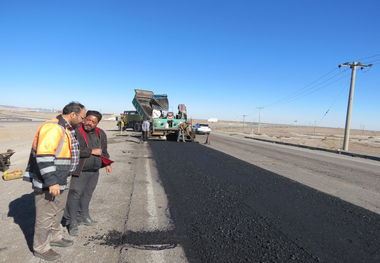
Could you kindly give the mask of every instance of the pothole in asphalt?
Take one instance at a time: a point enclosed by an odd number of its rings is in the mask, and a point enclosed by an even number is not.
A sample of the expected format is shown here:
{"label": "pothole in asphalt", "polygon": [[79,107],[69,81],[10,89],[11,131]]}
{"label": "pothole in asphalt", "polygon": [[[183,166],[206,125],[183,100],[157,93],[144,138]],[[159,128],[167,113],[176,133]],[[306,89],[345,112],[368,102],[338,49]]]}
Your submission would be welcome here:
{"label": "pothole in asphalt", "polygon": [[89,243],[94,241],[101,245],[117,247],[129,248],[133,248],[141,250],[161,250],[172,249],[177,247],[179,237],[175,233],[174,231],[170,230],[165,231],[139,232],[128,231],[123,233],[123,232],[112,230],[105,234],[99,234],[94,236],[90,236],[88,239]]}
{"label": "pothole in asphalt", "polygon": [[141,250],[161,250],[172,249],[176,247],[178,245],[176,244],[158,244],[140,245],[130,244],[126,244],[127,247],[129,247]]}

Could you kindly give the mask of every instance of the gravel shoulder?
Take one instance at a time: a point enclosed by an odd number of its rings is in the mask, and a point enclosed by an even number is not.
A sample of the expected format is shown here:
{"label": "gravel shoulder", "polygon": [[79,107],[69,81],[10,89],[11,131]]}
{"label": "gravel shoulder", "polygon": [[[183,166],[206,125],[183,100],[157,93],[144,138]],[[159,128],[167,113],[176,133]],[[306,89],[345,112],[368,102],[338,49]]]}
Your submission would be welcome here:
{"label": "gravel shoulder", "polygon": [[[56,248],[62,256],[62,260],[56,262],[73,262],[77,263],[100,262],[118,262],[120,257],[120,247],[108,246],[103,244],[107,234],[113,231],[121,232],[125,230],[126,219],[130,204],[135,172],[134,166],[130,165],[133,161],[133,157],[139,149],[136,145],[137,139],[123,136],[119,136],[119,132],[112,130],[114,123],[103,122],[101,127],[106,131],[109,141],[109,150],[111,157],[114,162],[112,175],[106,175],[103,169],[90,206],[90,210],[93,218],[99,222],[95,227],[79,226],[79,237],[73,239],[74,245],[68,248]],[[18,179],[10,181],[0,181],[0,219],[2,227],[0,229],[0,262],[43,262],[34,257],[31,251],[34,221],[34,199],[32,193],[31,184]],[[16,154],[12,157],[10,170],[25,169],[32,139],[39,123],[14,123],[10,125],[16,130],[26,128],[19,135],[15,134],[7,138],[1,137],[2,147],[16,149]]]}

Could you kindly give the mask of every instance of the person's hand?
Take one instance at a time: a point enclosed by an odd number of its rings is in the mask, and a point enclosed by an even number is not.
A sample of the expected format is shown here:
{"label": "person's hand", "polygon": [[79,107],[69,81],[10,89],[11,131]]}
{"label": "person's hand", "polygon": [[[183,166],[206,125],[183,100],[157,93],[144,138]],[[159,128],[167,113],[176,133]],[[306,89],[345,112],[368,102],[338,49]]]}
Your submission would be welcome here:
{"label": "person's hand", "polygon": [[92,149],[91,154],[94,155],[100,156],[102,153],[102,149],[98,148],[96,149]]}
{"label": "person's hand", "polygon": [[57,184],[49,186],[49,193],[53,196],[58,196],[60,193],[60,189],[59,184]]}
{"label": "person's hand", "polygon": [[112,168],[109,164],[108,166],[105,166],[106,172],[107,176],[108,175],[112,172]]}

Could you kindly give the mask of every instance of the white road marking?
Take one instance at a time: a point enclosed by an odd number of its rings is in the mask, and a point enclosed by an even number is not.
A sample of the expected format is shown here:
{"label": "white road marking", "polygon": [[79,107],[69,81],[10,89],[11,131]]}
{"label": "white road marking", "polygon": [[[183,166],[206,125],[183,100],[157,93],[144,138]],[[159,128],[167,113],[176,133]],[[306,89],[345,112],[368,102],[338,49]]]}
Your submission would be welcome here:
{"label": "white road marking", "polygon": [[[126,231],[141,232],[169,231],[173,230],[174,226],[172,222],[168,208],[168,203],[167,196],[163,187],[159,181],[159,173],[156,167],[154,160],[150,159],[151,155],[145,153],[150,149],[144,149],[140,165],[140,171],[136,174],[134,190],[133,189],[129,214],[126,226]],[[121,250],[120,262],[136,262],[159,263],[188,263],[183,247],[179,244],[175,244],[173,248],[168,247],[167,249],[159,250],[153,250],[130,246],[126,245],[127,249]],[[152,244],[148,243],[147,246],[164,246],[167,244]]]}
{"label": "white road marking", "polygon": [[154,193],[152,176],[150,168],[150,164],[149,159],[146,159],[145,166],[146,173],[146,177],[147,185],[146,183],[147,199],[147,210],[150,216],[150,217],[147,218],[148,227],[150,227],[152,231],[153,230],[157,229],[158,225],[158,219],[157,206]]}
{"label": "white road marking", "polygon": [[[149,159],[146,159],[145,165],[146,173],[146,178],[147,182],[146,186],[147,196],[147,210],[150,215],[150,216],[147,220],[148,226],[152,231],[157,230],[158,226],[159,226],[158,217],[157,205],[155,199],[152,176]],[[149,256],[152,261],[152,262],[163,263],[165,262],[165,258],[164,251],[150,251]]]}

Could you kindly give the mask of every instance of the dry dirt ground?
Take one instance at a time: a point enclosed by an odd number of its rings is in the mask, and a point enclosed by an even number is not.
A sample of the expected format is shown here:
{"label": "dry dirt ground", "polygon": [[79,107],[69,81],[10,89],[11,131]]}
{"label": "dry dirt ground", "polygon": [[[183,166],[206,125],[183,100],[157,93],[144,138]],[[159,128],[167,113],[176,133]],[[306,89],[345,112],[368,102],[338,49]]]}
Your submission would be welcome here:
{"label": "dry dirt ground", "polygon": [[[70,261],[70,254],[83,253],[82,261],[75,262],[117,262],[120,250],[97,245],[93,242],[88,243],[89,235],[94,236],[106,233],[111,230],[123,231],[126,213],[120,213],[108,205],[111,197],[113,203],[119,204],[118,211],[127,211],[130,195],[126,194],[129,190],[124,188],[131,185],[134,173],[133,166],[134,161],[132,157],[136,141],[128,144],[121,144],[112,148],[111,156],[116,158],[120,155],[131,154],[130,161],[131,167],[126,176],[120,176],[116,171],[123,171],[123,164],[118,162],[114,168],[115,173],[107,177],[102,175],[93,200],[97,205],[94,212],[98,216],[99,226],[88,230],[88,234],[84,237],[76,240],[76,244],[65,257],[62,262]],[[19,206],[30,202],[31,190],[30,184],[19,181],[21,180],[6,181],[0,180],[0,220],[2,227],[0,241],[0,262],[39,262],[29,251],[24,235],[30,235],[30,226],[22,224],[25,212],[24,208]],[[246,123],[244,128],[242,123],[230,122],[219,122],[210,124],[213,131],[230,134],[238,133],[259,138],[302,144],[333,149],[341,148],[343,129],[324,128],[302,127],[263,124],[260,129],[260,135],[256,134],[258,126]],[[10,170],[25,169],[33,137],[35,132],[42,121],[54,117],[58,113],[44,112],[12,111],[0,110],[0,152],[4,152],[8,149],[13,149],[16,153],[12,156]],[[377,156],[380,156],[380,132],[353,130],[351,138],[350,151]],[[100,127],[106,130],[108,135],[115,140],[122,138],[117,134],[115,121],[102,121]],[[193,124],[205,121],[199,120],[193,120]],[[92,260],[88,261],[87,255],[91,255]]]}
{"label": "dry dirt ground", "polygon": [[[261,124],[259,134],[258,131],[257,123],[245,123],[244,128],[242,123],[234,122],[219,122],[217,123],[211,123],[210,125],[213,131],[225,133],[237,133],[256,138],[289,143],[316,147],[333,150],[341,150],[343,147],[344,133],[344,129],[324,127],[298,126],[271,124]],[[349,152],[380,157],[380,131],[356,130],[351,130],[350,135],[349,148]]]}
{"label": "dry dirt ground", "polygon": [[[344,129],[324,127],[300,126],[272,124],[261,124],[259,133],[257,123],[249,123],[235,122],[219,121],[221,122],[209,124],[213,131],[224,133],[237,133],[258,138],[323,148],[333,150],[338,150],[343,148]],[[38,127],[39,123],[32,122],[28,125],[23,124],[21,125],[16,122],[6,121],[1,120],[45,120],[54,117],[58,113],[46,112],[39,112],[16,110],[12,111],[0,108],[0,152],[5,152],[8,148],[21,151],[20,144],[23,149],[23,142],[22,138],[32,138],[36,128]],[[357,130],[353,129],[350,133],[349,151],[355,153],[370,155],[380,157],[380,131]],[[191,124],[199,123],[205,123],[205,120],[198,120],[194,119]],[[108,121],[110,127],[114,128],[112,121]],[[103,116],[106,119],[111,116]],[[16,158],[17,154],[11,159]]]}

